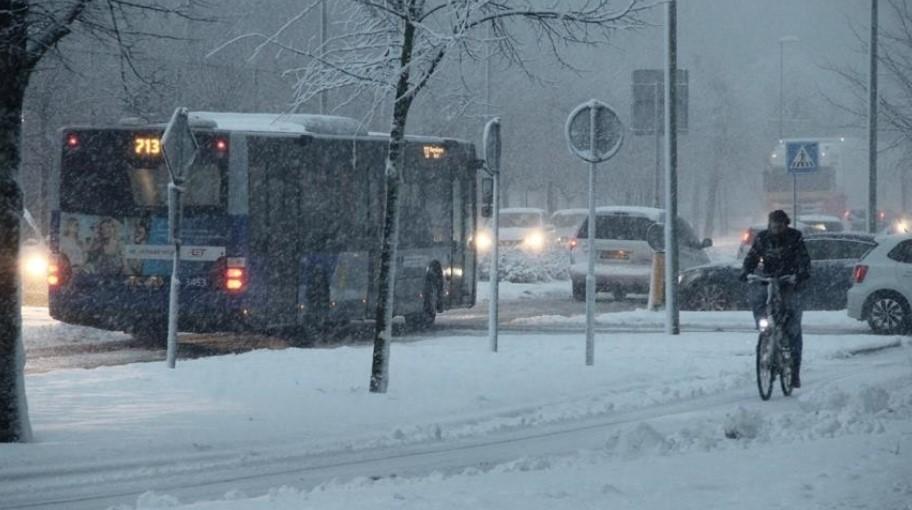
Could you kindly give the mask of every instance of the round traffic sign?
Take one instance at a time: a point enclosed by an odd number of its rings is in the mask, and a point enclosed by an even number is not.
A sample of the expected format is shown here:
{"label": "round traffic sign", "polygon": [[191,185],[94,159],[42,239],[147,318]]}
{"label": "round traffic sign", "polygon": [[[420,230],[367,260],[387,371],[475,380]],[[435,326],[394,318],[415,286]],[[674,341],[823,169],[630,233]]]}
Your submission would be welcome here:
{"label": "round traffic sign", "polygon": [[646,240],[650,247],[656,252],[665,252],[664,224],[660,223],[654,223],[648,227],[646,234]]}
{"label": "round traffic sign", "polygon": [[623,142],[624,130],[623,124],[613,109],[600,101],[593,99],[576,107],[568,117],[565,127],[565,133],[570,151],[577,156],[586,161],[596,163],[612,158],[620,148]]}

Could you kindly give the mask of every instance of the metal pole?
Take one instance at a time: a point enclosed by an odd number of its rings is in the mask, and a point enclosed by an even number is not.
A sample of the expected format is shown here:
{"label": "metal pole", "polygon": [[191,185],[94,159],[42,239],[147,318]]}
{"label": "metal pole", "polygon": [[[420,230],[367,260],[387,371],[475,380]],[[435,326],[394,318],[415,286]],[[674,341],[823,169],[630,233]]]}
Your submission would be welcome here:
{"label": "metal pole", "polygon": [[490,283],[489,314],[489,333],[490,347],[492,352],[498,352],[499,288],[499,182],[499,171],[494,171],[493,176],[492,225],[492,235],[491,266],[489,279]]}
{"label": "metal pole", "polygon": [[491,259],[489,280],[490,286],[489,309],[489,320],[488,324],[490,348],[492,352],[498,352],[499,286],[499,193],[501,143],[500,134],[500,121],[498,117],[487,121],[484,132],[484,149],[486,165],[486,169],[492,177],[492,238]]}
{"label": "metal pole", "polygon": [[178,317],[179,313],[179,294],[180,282],[179,275],[181,239],[180,231],[182,214],[181,207],[181,199],[183,180],[173,180],[169,185],[169,206],[170,236],[174,249],[169,300],[169,308],[166,358],[168,367],[173,369],[176,365]]}
{"label": "metal pole", "polygon": [[[485,44],[486,52],[484,76],[485,84],[485,101],[484,110],[486,119],[490,117],[491,93],[491,62],[493,53],[490,46],[491,42],[490,40]],[[493,22],[488,28],[488,34],[489,38],[493,38]]]}
{"label": "metal pole", "polygon": [[676,6],[676,0],[669,0],[667,4],[667,30],[666,34],[667,46],[667,63],[665,73],[665,119],[666,141],[666,210],[665,233],[666,257],[666,332],[672,336],[680,333],[679,315],[677,297],[678,260],[677,227],[677,106],[676,101],[677,89]]}
{"label": "metal pole", "polygon": [[869,132],[869,181],[868,214],[868,231],[874,234],[877,230],[877,116],[878,112],[877,51],[878,9],[878,0],[871,0],[871,27],[869,49],[869,102],[868,106]]}
{"label": "metal pole", "polygon": [[654,111],[655,151],[655,165],[653,202],[654,207],[659,208],[661,204],[661,131],[659,126],[660,122],[660,85],[657,81],[654,85]]}
{"label": "metal pole", "polygon": [[[321,4],[320,21],[320,38],[322,51],[325,51],[325,47],[327,36],[327,0],[322,0]],[[319,93],[320,113],[322,114],[326,114],[328,109],[327,102],[327,97],[328,91],[324,90]]]}
{"label": "metal pole", "polygon": [[[591,162],[589,170],[588,211],[588,231],[587,235],[588,249],[586,285],[586,366],[594,366],[594,314],[596,289],[595,284],[595,270],[596,234],[595,193],[594,195],[596,163]],[[594,157],[596,153],[597,106],[593,101],[590,108],[590,150]]]}
{"label": "metal pole", "polygon": [[780,48],[779,71],[779,111],[778,136],[781,141],[783,138],[784,94],[783,88],[784,74],[783,64],[784,56],[784,38],[780,38],[779,42]]}

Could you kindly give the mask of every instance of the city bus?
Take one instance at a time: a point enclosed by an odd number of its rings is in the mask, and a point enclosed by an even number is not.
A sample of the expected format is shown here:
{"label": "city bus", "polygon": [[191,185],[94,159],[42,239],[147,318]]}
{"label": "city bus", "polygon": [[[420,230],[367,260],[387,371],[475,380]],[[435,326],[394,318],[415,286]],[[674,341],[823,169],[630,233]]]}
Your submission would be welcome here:
{"label": "city bus", "polygon": [[[189,118],[200,149],[190,170],[183,201],[179,330],[186,332],[252,331],[305,331],[310,327],[374,318],[385,198],[385,165],[389,136],[365,131],[355,119],[297,114],[282,115],[191,112]],[[60,148],[52,179],[49,282],[50,316],[67,323],[127,332],[147,342],[164,343],[173,246],[168,244],[168,172],[162,156],[161,138],[165,125],[124,122],[114,127],[67,127],[60,131]],[[400,244],[393,311],[418,328],[430,326],[438,311],[474,305],[476,257],[473,241],[477,222],[476,173],[481,166],[472,143],[448,138],[407,136],[400,199]]]}

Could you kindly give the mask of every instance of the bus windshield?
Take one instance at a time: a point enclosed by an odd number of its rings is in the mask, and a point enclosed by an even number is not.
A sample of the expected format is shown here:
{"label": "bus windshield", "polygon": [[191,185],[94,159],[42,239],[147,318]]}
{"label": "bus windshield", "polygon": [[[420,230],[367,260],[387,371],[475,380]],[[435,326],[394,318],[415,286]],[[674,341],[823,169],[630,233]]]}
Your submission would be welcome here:
{"label": "bus windshield", "polygon": [[[152,154],[137,154],[136,141],[140,137],[153,137],[157,140],[158,134],[111,130],[71,133],[67,138],[61,165],[60,200],[61,210],[95,215],[128,216],[143,214],[152,209],[165,209],[168,204],[169,173],[158,148]],[[183,204],[187,209],[202,208],[212,211],[224,209],[227,195],[227,185],[223,162],[215,155],[207,154],[202,150],[188,174]]]}

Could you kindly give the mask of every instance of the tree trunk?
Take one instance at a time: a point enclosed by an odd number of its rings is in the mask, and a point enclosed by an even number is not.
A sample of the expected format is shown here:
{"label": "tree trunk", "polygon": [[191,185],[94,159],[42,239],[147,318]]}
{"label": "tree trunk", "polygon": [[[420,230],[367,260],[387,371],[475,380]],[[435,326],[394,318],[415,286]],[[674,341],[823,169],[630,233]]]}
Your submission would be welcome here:
{"label": "tree trunk", "polygon": [[406,21],[400,58],[400,71],[394,104],[385,174],[386,186],[386,194],[384,224],[378,279],[378,298],[375,316],[375,329],[372,373],[370,383],[370,392],[383,393],[387,391],[389,375],[389,355],[392,330],[399,233],[399,190],[401,179],[405,145],[405,128],[414,93],[409,91],[410,67],[414,38],[415,27],[410,21]]}
{"label": "tree trunk", "polygon": [[21,119],[24,96],[29,74],[25,52],[26,26],[24,21],[25,7],[21,2],[0,2],[0,442],[23,442],[31,439],[24,385],[24,352],[21,335],[21,318],[18,257],[22,195],[17,181],[21,155]]}

